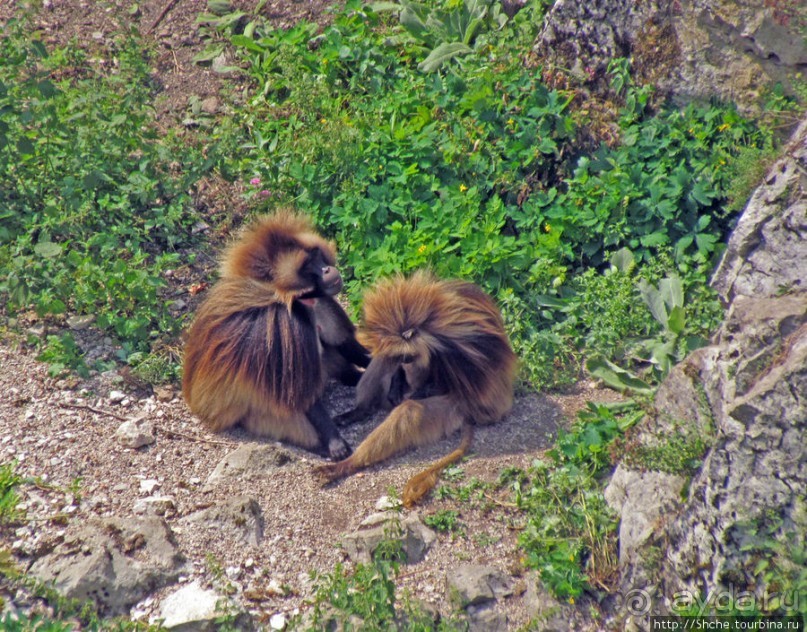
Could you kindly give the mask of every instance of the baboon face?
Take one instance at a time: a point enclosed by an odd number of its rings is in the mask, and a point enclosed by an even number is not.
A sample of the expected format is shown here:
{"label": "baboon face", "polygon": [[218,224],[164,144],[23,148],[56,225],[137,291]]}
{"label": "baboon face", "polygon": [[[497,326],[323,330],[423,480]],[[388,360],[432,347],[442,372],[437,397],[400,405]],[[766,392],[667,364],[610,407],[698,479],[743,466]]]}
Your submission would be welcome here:
{"label": "baboon face", "polygon": [[332,262],[327,261],[320,248],[314,248],[309,254],[308,258],[299,272],[300,277],[309,281],[314,288],[311,292],[301,295],[301,298],[314,298],[322,296],[334,296],[340,292],[343,286],[342,276]]}

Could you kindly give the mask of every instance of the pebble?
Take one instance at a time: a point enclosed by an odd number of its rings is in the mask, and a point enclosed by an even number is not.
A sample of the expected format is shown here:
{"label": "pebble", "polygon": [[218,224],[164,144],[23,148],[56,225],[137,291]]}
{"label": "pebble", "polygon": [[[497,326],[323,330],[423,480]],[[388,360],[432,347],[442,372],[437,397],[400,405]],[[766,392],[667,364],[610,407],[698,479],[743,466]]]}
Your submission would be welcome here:
{"label": "pebble", "polygon": [[140,481],[140,491],[148,494],[152,494],[154,490],[160,486],[160,482],[155,479],[146,479]]}
{"label": "pebble", "polygon": [[398,499],[391,499],[389,496],[385,495],[380,497],[376,503],[375,508],[379,511],[386,511],[395,509],[399,509],[402,505],[401,501]]}

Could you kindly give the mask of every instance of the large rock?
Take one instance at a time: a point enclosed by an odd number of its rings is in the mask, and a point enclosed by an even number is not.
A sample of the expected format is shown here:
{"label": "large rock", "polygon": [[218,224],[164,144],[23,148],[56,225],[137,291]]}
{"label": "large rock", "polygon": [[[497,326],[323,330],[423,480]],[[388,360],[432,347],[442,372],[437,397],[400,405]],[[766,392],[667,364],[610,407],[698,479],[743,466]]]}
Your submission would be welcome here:
{"label": "large rock", "polygon": [[755,191],[730,238],[727,249],[713,277],[712,285],[728,303],[738,296],[762,298],[789,292],[807,291],[807,167],[807,121],[795,133],[795,141],[790,145],[788,157],[777,162],[767,175],[764,184]]}
{"label": "large rock", "polygon": [[296,459],[290,452],[281,447],[271,444],[248,443],[240,446],[225,456],[217,465],[206,482],[206,489],[213,489],[224,482],[241,482],[265,478],[270,475],[272,471],[295,461]]}
{"label": "large rock", "polygon": [[[202,588],[198,582],[193,582],[180,588],[164,599],[160,606],[160,616],[161,626],[173,632],[213,632],[223,629],[251,630],[255,628],[249,614],[239,609],[226,597],[219,595],[215,590]],[[229,622],[229,627],[223,621]]]}
{"label": "large rock", "polygon": [[53,582],[55,588],[65,597],[92,601],[105,613],[120,614],[155,590],[176,580],[183,567],[184,558],[178,550],[171,531],[162,519],[154,517],[125,519],[114,517],[101,520],[93,520],[72,533],[51,553],[37,560],[29,572],[44,582]]}
{"label": "large rock", "polygon": [[239,495],[228,499],[223,502],[198,511],[184,517],[181,522],[194,528],[207,531],[211,537],[219,538],[221,533],[227,533],[229,537],[237,540],[249,546],[257,546],[263,538],[263,532],[264,524],[263,513],[257,501],[249,496]]}
{"label": "large rock", "polygon": [[[807,425],[807,236],[807,119],[800,127],[786,153],[751,198],[712,282],[730,308],[711,346],[696,351],[672,371],[659,390],[654,404],[659,413],[642,428],[643,435],[663,436],[667,417],[710,439],[701,469],[692,479],[686,500],[677,504],[671,488],[660,497],[657,477],[621,465],[610,492],[612,503],[622,508],[621,553],[623,595],[646,589],[649,610],[664,612],[674,600],[679,607],[687,594],[696,600],[705,595],[774,591],[754,570],[761,559],[770,559],[776,547],[785,557],[794,537],[802,542],[807,528],[807,464],[805,432]],[[648,519],[633,528],[643,497],[648,518],[655,518],[655,530]]]}
{"label": "large rock", "polygon": [[606,503],[621,515],[619,534],[619,557],[622,562],[631,562],[636,552],[653,535],[662,516],[678,504],[685,480],[681,475],[655,471],[639,472],[633,471],[621,464],[617,468],[605,492]]}
{"label": "large rock", "polygon": [[372,561],[374,553],[383,542],[394,541],[398,543],[407,563],[416,563],[422,560],[437,537],[434,531],[422,523],[417,513],[412,513],[401,520],[397,512],[383,512],[375,515],[364,521],[358,530],[344,536],[342,542],[345,551],[354,562],[367,563]]}
{"label": "large rock", "polygon": [[641,2],[626,2],[622,0],[558,0],[549,12],[544,29],[536,45],[538,52],[552,66],[569,69],[583,80],[595,84],[602,82],[609,61],[616,57],[632,57],[634,70],[641,80],[655,84],[663,91],[686,100],[715,96],[735,101],[749,109],[758,108],[761,91],[778,82],[791,92],[807,62],[807,40],[803,37],[804,15],[800,2],[769,2],[765,0],[649,0]]}
{"label": "large rock", "polygon": [[493,567],[475,564],[465,564],[447,572],[446,583],[450,599],[463,608],[483,604],[513,594],[513,581],[511,577]]}

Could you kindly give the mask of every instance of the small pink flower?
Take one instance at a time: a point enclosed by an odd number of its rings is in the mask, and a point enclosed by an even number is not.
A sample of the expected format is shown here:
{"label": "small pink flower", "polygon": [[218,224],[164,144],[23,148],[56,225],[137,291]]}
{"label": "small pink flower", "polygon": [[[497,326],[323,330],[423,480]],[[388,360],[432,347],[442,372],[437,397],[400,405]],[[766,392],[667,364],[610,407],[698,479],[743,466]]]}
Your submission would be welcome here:
{"label": "small pink flower", "polygon": [[259,177],[255,177],[250,180],[250,184],[254,186],[256,186],[260,184],[261,180]]}
{"label": "small pink flower", "polygon": [[270,196],[271,194],[272,193],[268,190],[263,189],[265,190],[260,191],[260,196],[265,198]]}

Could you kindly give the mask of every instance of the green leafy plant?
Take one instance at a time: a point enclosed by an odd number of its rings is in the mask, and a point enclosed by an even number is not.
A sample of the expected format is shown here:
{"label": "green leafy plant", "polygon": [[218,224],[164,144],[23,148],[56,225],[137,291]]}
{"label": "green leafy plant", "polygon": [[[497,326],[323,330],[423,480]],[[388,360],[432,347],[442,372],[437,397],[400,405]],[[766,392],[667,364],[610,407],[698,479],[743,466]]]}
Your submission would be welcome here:
{"label": "green leafy plant", "polygon": [[311,573],[316,587],[311,610],[307,615],[302,615],[289,622],[289,630],[329,629],[334,625],[340,629],[385,630],[429,631],[450,632],[466,628],[452,617],[444,617],[437,621],[419,604],[411,600],[405,593],[399,595],[393,579],[398,572],[397,562],[377,558],[370,564],[358,564],[352,572],[348,572],[341,564],[337,564],[333,571],[328,573]]}
{"label": "green leafy plant", "polygon": [[[121,341],[123,357],[135,350],[147,350],[154,339],[175,334],[180,326],[164,296],[164,272],[179,263],[177,248],[195,243],[191,229],[198,220],[187,191],[209,166],[192,144],[176,142],[158,133],[153,121],[150,69],[141,42],[134,33],[121,32],[115,43],[119,70],[108,74],[86,60],[86,54],[76,43],[53,51],[31,36],[24,13],[6,23],[0,47],[0,180],[5,184],[0,189],[0,294],[11,312],[33,308],[41,318],[57,321],[65,313],[96,315],[95,324]],[[70,334],[55,335],[47,340],[43,357],[57,374],[66,368],[86,372],[81,353]]]}
{"label": "green leafy plant", "polygon": [[[554,385],[577,379],[585,356],[599,353],[615,364],[630,358],[629,342],[655,336],[659,325],[647,316],[633,285],[638,277],[654,282],[678,272],[690,279],[692,270],[707,266],[731,224],[723,205],[729,185],[727,170],[741,148],[763,146],[769,137],[727,105],[713,104],[650,111],[650,89],[632,85],[627,61],[614,64],[615,88],[623,101],[621,144],[581,155],[577,140],[578,115],[570,109],[575,93],[546,88],[538,74],[525,69],[521,53],[532,45],[543,7],[532,2],[506,22],[494,19],[492,4],[471,2],[406,3],[365,5],[351,1],[324,30],[303,22],[286,31],[271,30],[257,16],[248,34],[219,34],[234,46],[240,66],[254,84],[251,98],[234,121],[222,121],[219,171],[235,178],[258,178],[271,205],[290,201],[308,211],[337,240],[350,296],[356,297],[378,277],[430,266],[438,275],[468,278],[481,284],[499,303],[526,379],[536,385]],[[458,62],[425,71],[424,60],[442,43],[472,41]],[[627,247],[635,254],[634,273],[602,274],[610,254]],[[690,297],[692,312],[705,312],[713,297],[693,291]],[[388,10],[399,11],[401,22],[389,18]]]}
{"label": "green leafy plant", "polygon": [[20,500],[17,489],[23,481],[22,477],[16,473],[16,462],[8,462],[0,465],[0,525],[7,524],[16,520],[22,516],[21,512],[18,507]]}
{"label": "green leafy plant", "polygon": [[616,574],[616,518],[606,504],[603,495],[601,478],[610,467],[609,448],[624,431],[638,422],[645,413],[631,403],[609,406],[589,403],[588,408],[580,413],[571,431],[560,431],[554,447],[547,454],[548,459],[539,459],[523,474],[508,473],[506,479],[512,488],[516,504],[525,514],[525,528],[518,539],[525,552],[525,564],[538,570],[542,583],[558,597],[572,601],[586,591],[608,588]]}
{"label": "green leafy plant", "polygon": [[[668,374],[673,365],[684,358],[688,353],[707,344],[707,340],[702,336],[694,332],[687,324],[683,280],[676,275],[669,275],[661,279],[657,286],[641,277],[635,285],[643,302],[660,328],[659,334],[646,337],[634,343],[633,352],[639,360],[652,366],[655,380],[661,380]],[[586,366],[590,374],[601,379],[609,386],[618,390],[630,390],[635,392],[650,393],[655,389],[630,371],[620,367],[602,355],[596,354],[587,359]],[[632,253],[626,249],[617,252],[619,265],[632,267]]]}
{"label": "green leafy plant", "polygon": [[463,527],[459,520],[459,513],[454,510],[444,509],[423,517],[423,521],[426,525],[438,531],[451,532],[463,531]]}
{"label": "green leafy plant", "polygon": [[37,358],[41,361],[47,362],[49,374],[54,377],[62,375],[69,370],[73,370],[79,375],[86,377],[90,371],[83,359],[81,351],[70,332],[65,332],[60,335],[48,335],[45,347]]}
{"label": "green leafy plant", "polygon": [[414,37],[425,45],[430,51],[427,56],[417,67],[426,72],[434,72],[451,60],[474,52],[474,43],[480,43],[479,34],[494,26],[502,27],[508,19],[501,9],[501,4],[488,0],[460,0],[436,6],[432,3],[418,2],[411,0],[401,0],[400,4],[390,3],[376,3],[374,9],[399,9],[399,18],[402,26]]}

